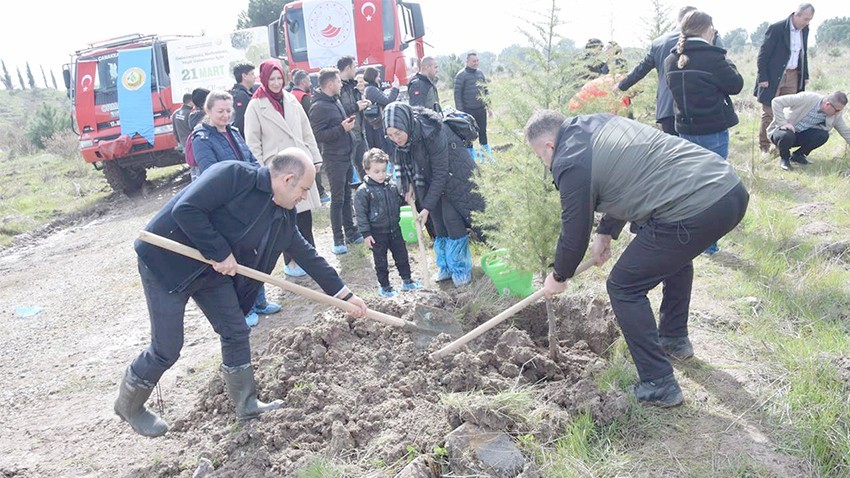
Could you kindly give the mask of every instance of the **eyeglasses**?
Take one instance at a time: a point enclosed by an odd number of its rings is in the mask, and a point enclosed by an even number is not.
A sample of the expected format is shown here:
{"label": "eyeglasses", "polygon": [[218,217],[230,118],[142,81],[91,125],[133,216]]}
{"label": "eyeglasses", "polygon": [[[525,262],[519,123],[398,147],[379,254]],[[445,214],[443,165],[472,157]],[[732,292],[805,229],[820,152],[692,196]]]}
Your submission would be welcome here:
{"label": "eyeglasses", "polygon": [[830,106],[835,112],[836,113],[841,112],[844,108],[844,106],[840,107],[842,108],[837,108],[834,103],[828,102],[827,102]]}

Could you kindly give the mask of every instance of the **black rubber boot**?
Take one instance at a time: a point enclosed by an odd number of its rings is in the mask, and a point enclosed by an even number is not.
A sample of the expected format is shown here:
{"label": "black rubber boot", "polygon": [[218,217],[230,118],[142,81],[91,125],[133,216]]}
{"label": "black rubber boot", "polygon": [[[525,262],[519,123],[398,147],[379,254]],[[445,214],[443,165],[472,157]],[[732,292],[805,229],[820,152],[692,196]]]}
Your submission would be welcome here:
{"label": "black rubber boot", "polygon": [[694,356],[693,346],[687,336],[681,337],[667,337],[661,336],[660,339],[661,344],[664,351],[669,357],[679,361],[686,361]]}
{"label": "black rubber boot", "polygon": [[114,411],[121,419],[128,422],[134,431],[144,436],[151,437],[158,437],[164,435],[168,430],[168,425],[156,414],[146,409],[144,405],[156,384],[151,384],[136,376],[128,365],[119,389],[119,395],[114,405]]}
{"label": "black rubber boot", "polygon": [[228,392],[235,405],[238,420],[247,420],[255,418],[263,413],[281,408],[283,405],[283,400],[276,400],[268,404],[258,400],[256,386],[252,367],[250,363],[241,366],[233,367],[222,365],[221,368]]}
{"label": "black rubber boot", "polygon": [[634,392],[636,397],[640,402],[664,408],[677,406],[682,404],[684,400],[682,392],[673,374],[654,380],[641,382],[634,387]]}

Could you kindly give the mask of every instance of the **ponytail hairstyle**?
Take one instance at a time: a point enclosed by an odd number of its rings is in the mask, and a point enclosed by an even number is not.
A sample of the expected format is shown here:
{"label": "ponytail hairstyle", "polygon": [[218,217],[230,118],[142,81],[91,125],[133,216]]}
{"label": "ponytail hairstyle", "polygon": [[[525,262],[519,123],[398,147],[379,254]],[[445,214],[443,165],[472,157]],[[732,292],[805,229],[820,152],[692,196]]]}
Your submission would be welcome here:
{"label": "ponytail hairstyle", "polygon": [[713,23],[712,17],[706,13],[698,10],[693,10],[686,14],[681,23],[681,32],[676,47],[676,51],[679,56],[677,64],[678,68],[682,69],[689,63],[689,57],[683,53],[686,40],[692,37],[700,37],[708,28],[712,27]]}

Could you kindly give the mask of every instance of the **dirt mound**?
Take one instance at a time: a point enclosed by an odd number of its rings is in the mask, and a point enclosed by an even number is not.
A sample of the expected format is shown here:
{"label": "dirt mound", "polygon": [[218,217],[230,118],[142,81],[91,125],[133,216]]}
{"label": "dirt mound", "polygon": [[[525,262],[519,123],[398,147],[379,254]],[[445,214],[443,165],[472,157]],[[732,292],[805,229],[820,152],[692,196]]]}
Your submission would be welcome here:
{"label": "dirt mound", "polygon": [[[532,434],[544,442],[556,437],[570,417],[586,409],[597,421],[606,423],[625,411],[626,401],[622,393],[600,391],[590,376],[606,364],[598,352],[604,351],[615,337],[611,309],[594,299],[564,299],[555,302],[562,327],[559,333],[560,361],[556,364],[547,356],[545,312],[542,305],[532,307],[516,320],[518,328],[504,324],[439,362],[431,361],[427,355],[453,340],[443,333],[424,347],[418,347],[412,334],[371,321],[353,319],[337,311],[324,311],[310,325],[273,332],[266,352],[256,362],[261,399],[282,398],[287,406],[222,437],[216,432],[234,421],[233,409],[220,376],[211,380],[190,416],[174,424],[173,431],[191,434],[205,430],[215,434],[214,461],[220,464],[213,477],[260,470],[286,475],[304,467],[317,453],[360,464],[359,471],[401,464],[413,452],[431,452],[456,425],[467,422],[515,434]],[[370,307],[412,320],[417,303],[453,311],[458,297],[443,293],[425,294],[388,301],[372,301]],[[488,317],[480,311],[463,325],[467,331]]]}

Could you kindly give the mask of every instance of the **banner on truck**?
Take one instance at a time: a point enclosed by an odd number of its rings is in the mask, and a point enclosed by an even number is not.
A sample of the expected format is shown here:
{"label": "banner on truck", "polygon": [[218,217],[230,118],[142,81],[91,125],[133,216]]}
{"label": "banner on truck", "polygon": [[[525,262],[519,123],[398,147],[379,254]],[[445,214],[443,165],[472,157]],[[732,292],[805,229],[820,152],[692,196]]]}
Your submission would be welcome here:
{"label": "banner on truck", "polygon": [[134,134],[138,134],[146,139],[152,146],[154,142],[154,124],[151,85],[152,50],[150,47],[118,51],[117,76],[117,94],[119,110],[121,134],[132,138]]}
{"label": "banner on truck", "polygon": [[205,88],[209,90],[230,90],[234,84],[233,67],[241,63],[251,63],[258,68],[260,63],[269,58],[269,48],[267,27],[258,27],[220,35],[189,38],[168,42],[168,53],[172,91],[172,102],[181,103],[183,95],[197,88]]}
{"label": "banner on truck", "polygon": [[[343,56],[351,56],[357,58],[357,43],[355,37],[355,25],[352,0],[310,0],[303,2],[303,11],[306,28],[306,39],[308,63],[311,68],[319,68],[329,66],[335,66],[338,59]],[[380,18],[375,18],[374,21],[380,22]]]}

